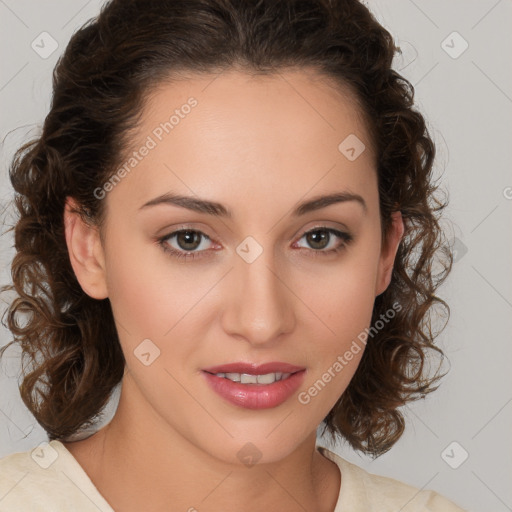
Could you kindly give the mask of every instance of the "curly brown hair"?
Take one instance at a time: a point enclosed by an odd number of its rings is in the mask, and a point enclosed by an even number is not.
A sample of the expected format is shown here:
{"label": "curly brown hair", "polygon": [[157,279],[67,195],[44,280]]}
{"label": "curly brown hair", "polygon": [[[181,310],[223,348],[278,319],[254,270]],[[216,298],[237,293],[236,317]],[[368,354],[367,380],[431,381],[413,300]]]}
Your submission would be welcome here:
{"label": "curly brown hair", "polygon": [[[93,425],[123,375],[125,364],[109,300],[94,300],[83,291],[73,272],[66,244],[63,217],[66,197],[75,198],[83,220],[101,228],[105,219],[104,203],[94,192],[111,178],[123,159],[131,131],[136,127],[149,91],[166,80],[195,73],[216,73],[238,66],[248,73],[271,74],[287,68],[312,68],[327,79],[351,90],[357,99],[376,155],[383,241],[389,231],[392,211],[401,211],[406,230],[397,253],[390,286],[374,302],[372,325],[396,302],[401,306],[392,322],[387,322],[369,342],[350,385],[323,421],[324,431],[348,441],[353,448],[378,457],[396,443],[404,429],[404,419],[399,407],[434,390],[442,374],[430,371],[429,355],[445,356],[434,343],[432,308],[438,304],[449,314],[449,306],[434,294],[451,269],[453,258],[440,225],[440,213],[447,203],[440,200],[432,174],[435,148],[422,115],[413,108],[414,87],[391,67],[397,48],[391,36],[360,1],[352,0],[113,0],[104,5],[99,16],[89,21],[74,34],[53,72],[53,99],[40,136],[18,148],[8,172],[15,191],[16,222],[13,226],[16,254],[12,263],[12,284],[2,289],[17,292],[7,311],[7,326],[15,337],[5,348],[17,342],[23,351],[23,378],[19,391],[24,402],[51,439],[63,439]],[[434,273],[435,263],[441,263],[441,272]]]}

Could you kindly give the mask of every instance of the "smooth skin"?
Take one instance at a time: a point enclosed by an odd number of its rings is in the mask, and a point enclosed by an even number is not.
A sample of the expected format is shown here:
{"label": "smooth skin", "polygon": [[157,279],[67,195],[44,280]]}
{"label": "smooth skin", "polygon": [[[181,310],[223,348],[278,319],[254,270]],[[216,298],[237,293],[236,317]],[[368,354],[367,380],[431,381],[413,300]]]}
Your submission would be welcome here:
{"label": "smooth skin", "polygon": [[[395,213],[388,238],[382,243],[375,156],[368,135],[351,92],[337,87],[312,70],[288,70],[269,76],[255,76],[233,69],[217,75],[193,75],[177,82],[163,83],[150,94],[129,152],[136,151],[162,122],[194,96],[198,103],[104,198],[107,214],[103,238],[69,209],[74,203],[70,197],[65,208],[66,240],[73,269],[85,293],[96,299],[109,298],[127,365],[119,405],[111,422],[87,439],[65,444],[113,508],[124,512],[191,511],[255,512],[285,510],[333,512],[343,482],[338,467],[315,450],[317,427],[347,387],[362,357],[362,350],[305,406],[296,394],[278,407],[252,411],[228,403],[209,388],[200,369],[229,362],[286,362],[306,367],[306,377],[299,391],[307,391],[370,324],[374,299],[388,287],[395,257],[404,228],[400,212]],[[230,217],[197,212],[171,203],[140,207],[166,192],[218,202],[231,212]],[[299,203],[336,192],[360,195],[366,207],[356,200],[338,202],[300,216],[291,214]],[[367,147],[358,158],[350,162],[337,148],[348,135],[355,134]],[[250,235],[264,251],[250,264],[235,250]],[[150,365],[143,364],[133,351],[147,338],[161,351]],[[256,465],[247,467],[237,454],[249,442],[262,454]],[[202,232],[192,250],[191,238],[169,237],[159,245],[158,239],[184,228]],[[165,245],[183,253],[196,252],[196,258],[177,258],[163,249]],[[326,231],[329,227],[348,233],[354,238],[349,243]],[[304,235],[316,227],[316,236]]]}

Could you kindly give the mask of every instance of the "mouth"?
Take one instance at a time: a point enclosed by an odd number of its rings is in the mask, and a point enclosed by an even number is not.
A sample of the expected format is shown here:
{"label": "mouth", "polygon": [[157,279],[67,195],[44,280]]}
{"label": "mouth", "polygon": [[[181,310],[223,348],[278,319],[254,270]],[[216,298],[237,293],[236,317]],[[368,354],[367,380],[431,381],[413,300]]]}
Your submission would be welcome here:
{"label": "mouth", "polygon": [[283,374],[288,373],[292,374],[305,369],[305,368],[288,363],[280,362],[270,362],[262,364],[239,362],[231,363],[204,368],[203,371],[214,374],[221,373],[227,374],[232,373],[251,375],[263,375],[273,373],[281,373]]}
{"label": "mouth", "polygon": [[231,404],[248,409],[263,409],[276,407],[289,399],[302,383],[306,372],[306,368],[285,363],[275,362],[261,365],[249,363],[234,363],[207,368],[202,371],[210,388]]}
{"label": "mouth", "polygon": [[227,373],[219,372],[214,374],[209,372],[206,372],[221,378],[227,379],[233,382],[244,384],[253,384],[268,385],[278,381],[285,380],[290,377],[291,373],[275,372],[258,375],[249,374],[243,373],[232,373],[234,372]]}

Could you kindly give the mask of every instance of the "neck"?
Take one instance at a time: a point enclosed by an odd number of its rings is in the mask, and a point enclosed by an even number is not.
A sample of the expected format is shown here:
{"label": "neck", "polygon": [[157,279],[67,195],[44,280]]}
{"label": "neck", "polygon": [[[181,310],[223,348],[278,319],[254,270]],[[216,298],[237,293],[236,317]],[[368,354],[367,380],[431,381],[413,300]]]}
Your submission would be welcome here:
{"label": "neck", "polygon": [[242,505],[245,512],[261,511],[269,508],[300,511],[309,510],[332,512],[338,497],[340,482],[339,470],[335,464],[324,457],[316,449],[316,431],[312,433],[287,456],[280,460],[262,464],[229,463],[206,452],[175,430],[144,401],[128,400],[128,395],[134,397],[135,385],[129,376],[125,376],[118,408],[111,422],[86,440],[66,445],[84,468],[99,491],[115,510],[176,511],[222,510],[226,512],[239,511]]}

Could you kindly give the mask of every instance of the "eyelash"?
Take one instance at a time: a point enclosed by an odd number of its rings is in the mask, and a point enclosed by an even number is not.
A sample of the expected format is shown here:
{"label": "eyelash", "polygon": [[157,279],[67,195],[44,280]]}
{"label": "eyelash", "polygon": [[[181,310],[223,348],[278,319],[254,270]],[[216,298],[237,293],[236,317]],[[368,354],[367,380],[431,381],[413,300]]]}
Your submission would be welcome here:
{"label": "eyelash", "polygon": [[[196,233],[202,236],[204,239],[211,240],[209,236],[197,230],[191,229],[180,229],[158,239],[157,240],[158,244],[166,254],[167,253],[177,259],[195,259],[204,256],[198,256],[207,251],[179,251],[169,246],[166,242],[170,239],[181,233],[186,232]],[[311,251],[315,257],[320,256],[327,256],[338,253],[347,247],[353,240],[353,236],[349,233],[340,231],[336,229],[322,226],[318,226],[303,233],[299,239],[299,240],[311,233],[324,231],[337,237],[343,241],[338,247],[329,250],[313,249],[306,249],[307,251]]]}

